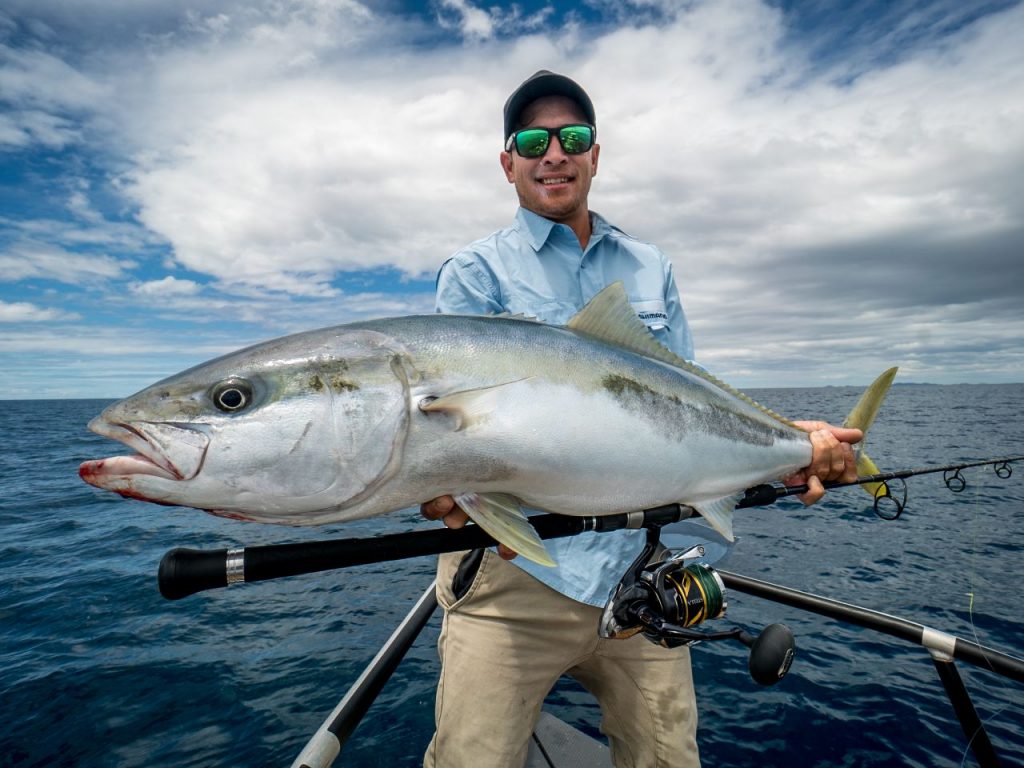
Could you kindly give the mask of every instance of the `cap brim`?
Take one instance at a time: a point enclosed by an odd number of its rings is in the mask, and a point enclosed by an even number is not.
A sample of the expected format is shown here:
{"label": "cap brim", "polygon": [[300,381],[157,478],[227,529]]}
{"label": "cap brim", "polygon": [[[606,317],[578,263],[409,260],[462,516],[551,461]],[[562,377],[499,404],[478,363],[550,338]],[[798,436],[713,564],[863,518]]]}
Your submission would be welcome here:
{"label": "cap brim", "polygon": [[516,130],[522,113],[530,103],[546,96],[564,96],[575,102],[580,108],[585,119],[592,125],[596,125],[594,107],[588,95],[579,85],[569,78],[555,73],[542,71],[536,74],[523,83],[509,98],[504,109],[504,141]]}

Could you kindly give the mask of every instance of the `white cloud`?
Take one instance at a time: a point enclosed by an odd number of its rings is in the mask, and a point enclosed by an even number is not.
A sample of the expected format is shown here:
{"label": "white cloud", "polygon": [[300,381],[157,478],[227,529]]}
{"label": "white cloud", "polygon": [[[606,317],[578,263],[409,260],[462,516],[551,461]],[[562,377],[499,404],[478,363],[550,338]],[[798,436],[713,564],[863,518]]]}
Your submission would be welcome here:
{"label": "white cloud", "polygon": [[104,255],[92,255],[72,252],[43,243],[24,241],[16,244],[0,254],[0,282],[11,282],[33,278],[49,279],[72,285],[103,279],[123,277],[125,271],[136,266],[133,262]]}
{"label": "white cloud", "polygon": [[[472,40],[486,40],[492,37],[495,31],[495,22],[490,13],[474,6],[466,0],[439,0],[440,8],[455,13],[457,20],[456,25],[463,37]],[[439,14],[439,19],[443,25],[446,19],[443,14]]]}
{"label": "white cloud", "polygon": [[74,122],[66,118],[37,110],[15,110],[0,115],[0,149],[23,149],[38,144],[50,149],[61,149],[79,139],[80,132]]}
{"label": "white cloud", "polygon": [[131,286],[132,291],[137,295],[144,296],[191,296],[197,294],[200,290],[199,284],[194,281],[181,279],[170,276],[166,276],[162,279],[136,283]]}
{"label": "white cloud", "polygon": [[0,150],[22,149],[38,144],[50,149],[60,149],[81,139],[81,132],[74,119],[101,105],[107,94],[105,88],[52,54],[35,49],[19,50],[0,43],[0,95],[6,103],[4,112],[0,117]]}
{"label": "white cloud", "polygon": [[42,108],[69,110],[87,110],[96,107],[108,93],[107,89],[51,53],[35,49],[15,49],[0,43],[0,91],[8,101],[20,104],[37,105]]}
{"label": "white cloud", "polygon": [[[487,88],[438,74],[427,84],[421,79],[400,85],[371,74],[357,80],[291,80],[253,92],[236,94],[232,108],[197,124],[157,159],[138,163],[127,189],[138,202],[142,222],[171,241],[179,264],[227,282],[248,283],[301,293],[322,293],[336,270],[392,265],[411,273],[432,272],[465,236],[461,233],[488,214],[479,210],[480,186],[469,178],[500,179],[494,147],[500,130],[473,110]],[[497,101],[496,91],[485,97]]]}
{"label": "white cloud", "polygon": [[[474,44],[488,41],[500,35],[514,36],[534,33],[550,25],[549,21],[554,12],[553,5],[546,5],[530,13],[524,13],[522,8],[517,4],[505,5],[491,5],[485,10],[467,0],[437,0],[435,5],[437,22],[444,28],[455,31],[466,41]],[[560,34],[564,34],[564,30],[556,30]]]}
{"label": "white cloud", "polygon": [[18,323],[27,322],[31,323],[61,320],[72,320],[81,318],[78,314],[66,312],[62,310],[50,308],[42,308],[27,302],[7,302],[0,299],[0,323]]}

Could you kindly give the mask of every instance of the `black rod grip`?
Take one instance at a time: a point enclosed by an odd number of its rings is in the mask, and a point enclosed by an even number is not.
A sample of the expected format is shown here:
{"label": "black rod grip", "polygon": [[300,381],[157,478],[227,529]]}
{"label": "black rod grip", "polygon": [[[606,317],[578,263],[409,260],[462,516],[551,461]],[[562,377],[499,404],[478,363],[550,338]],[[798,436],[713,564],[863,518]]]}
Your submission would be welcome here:
{"label": "black rod grip", "polygon": [[[255,546],[237,550],[243,562],[241,581],[253,582],[406,558],[492,546],[496,542],[475,524],[457,530],[439,529],[392,534],[377,537],[290,543],[278,545]],[[201,591],[227,586],[227,549],[207,550],[175,548],[165,554],[157,571],[160,594],[168,600],[177,600]],[[553,515],[543,515],[531,520],[541,538],[555,538],[579,533],[584,527],[584,519]]]}
{"label": "black rod grip", "polygon": [[158,582],[161,595],[168,600],[177,600],[203,590],[227,586],[227,571],[226,567],[227,549],[211,550],[200,550],[188,548],[174,548],[166,553],[160,563],[158,573]]}

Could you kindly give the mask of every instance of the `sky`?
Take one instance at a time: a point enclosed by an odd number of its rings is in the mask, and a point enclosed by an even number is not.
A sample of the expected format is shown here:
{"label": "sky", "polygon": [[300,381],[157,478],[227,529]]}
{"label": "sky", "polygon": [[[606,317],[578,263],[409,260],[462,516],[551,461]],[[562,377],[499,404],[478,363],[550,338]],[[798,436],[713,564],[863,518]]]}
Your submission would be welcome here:
{"label": "sky", "polygon": [[584,86],[595,101],[602,161],[590,195],[590,207],[633,236],[656,244],[672,261],[701,364],[740,388],[865,384],[890,365],[901,366],[900,382],[1024,382],[1024,7],[1019,2],[943,0],[588,0],[491,4],[474,0],[78,0],[6,0],[0,10],[0,399],[124,396],[196,363],[269,337],[366,318],[431,312],[436,269],[457,249],[510,223],[518,203],[499,166],[501,105],[519,82],[541,67],[568,74]]}

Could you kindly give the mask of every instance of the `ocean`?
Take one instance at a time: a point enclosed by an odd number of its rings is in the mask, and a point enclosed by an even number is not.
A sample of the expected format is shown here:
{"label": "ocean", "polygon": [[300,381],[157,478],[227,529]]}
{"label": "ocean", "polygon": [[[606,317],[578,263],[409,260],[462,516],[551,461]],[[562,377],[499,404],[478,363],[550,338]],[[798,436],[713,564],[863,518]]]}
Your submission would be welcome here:
{"label": "ocean", "polygon": [[[159,560],[172,547],[218,548],[388,533],[430,527],[414,510],[350,524],[303,529],[231,522],[196,511],[128,500],[88,487],[76,476],[79,462],[121,452],[121,447],[85,430],[106,401],[0,401],[0,766],[287,766],[432,579],[432,557],[211,590],[173,603],[160,597],[155,579]],[[965,470],[967,490],[954,495],[936,474],[909,479],[908,509],[898,521],[879,520],[862,490],[839,490],[811,509],[790,501],[737,513],[738,543],[723,568],[889,613],[1020,656],[1024,655],[1024,592],[1021,587],[1024,534],[1024,468],[1002,481],[987,467]],[[746,649],[736,643],[702,643],[692,649],[700,713],[699,744],[705,766],[954,766],[975,764],[926,651],[895,639],[731,591],[728,616],[714,626],[758,628],[778,620],[794,629],[798,650],[790,674],[777,686],[763,689],[748,677]],[[868,439],[869,452],[884,470],[1024,453],[1024,384],[943,386],[896,385]],[[439,615],[435,615],[336,762],[337,766],[417,766],[431,733]],[[1024,687],[961,662],[959,668],[1004,765],[1024,765]],[[751,391],[757,400],[787,415],[840,422],[861,392],[855,387]],[[563,680],[546,702],[552,713],[598,737],[599,709],[582,687]]]}

